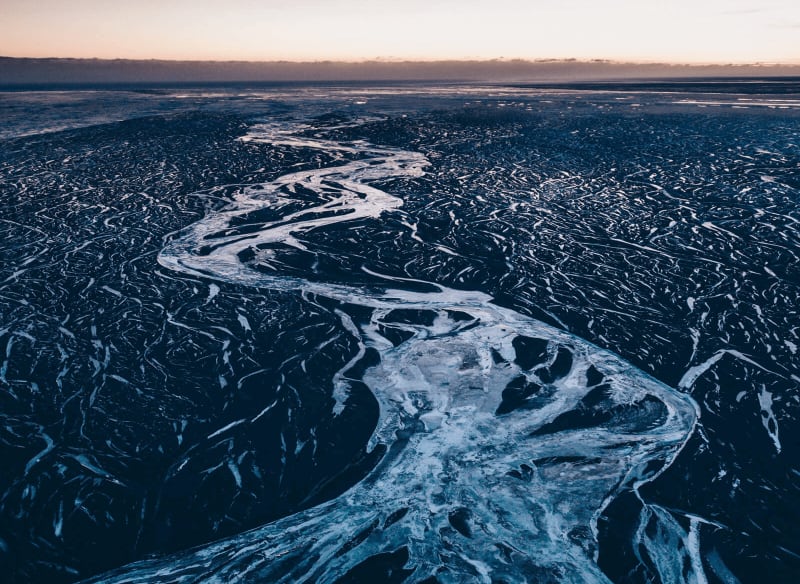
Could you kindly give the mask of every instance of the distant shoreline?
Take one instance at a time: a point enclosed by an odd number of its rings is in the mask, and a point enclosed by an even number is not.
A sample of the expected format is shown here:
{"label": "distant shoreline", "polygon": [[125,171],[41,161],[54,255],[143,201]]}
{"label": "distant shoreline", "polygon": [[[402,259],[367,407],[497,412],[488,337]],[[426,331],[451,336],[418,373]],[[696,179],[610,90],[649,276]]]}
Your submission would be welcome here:
{"label": "distant shoreline", "polygon": [[122,60],[30,58],[0,57],[0,90],[82,89],[96,87],[115,89],[157,87],[183,87],[203,85],[285,84],[364,83],[479,83],[548,84],[685,80],[785,80],[790,83],[800,77],[800,65],[696,65],[564,60],[532,61],[444,61],[286,62]]}
{"label": "distant shoreline", "polygon": [[395,80],[243,81],[142,82],[134,83],[111,82],[61,83],[42,83],[11,85],[0,84],[0,93],[51,92],[77,92],[112,91],[158,94],[179,90],[193,91],[214,89],[221,90],[260,91],[274,89],[329,88],[359,88],[367,90],[371,88],[424,86],[429,87],[487,86],[510,90],[522,90],[607,91],[621,91],[642,93],[665,92],[720,94],[726,93],[772,95],[800,95],[800,75],[791,77],[741,77],[614,79],[597,81],[500,82],[465,80],[439,81],[425,80]]}

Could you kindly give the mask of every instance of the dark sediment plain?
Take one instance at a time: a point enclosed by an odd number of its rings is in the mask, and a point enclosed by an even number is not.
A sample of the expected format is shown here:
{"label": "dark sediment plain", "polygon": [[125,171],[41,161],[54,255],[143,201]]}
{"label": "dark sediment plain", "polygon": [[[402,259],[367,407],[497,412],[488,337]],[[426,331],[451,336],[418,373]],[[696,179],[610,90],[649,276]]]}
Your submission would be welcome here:
{"label": "dark sediment plain", "polygon": [[463,86],[281,87],[0,94],[0,206],[0,463],[0,572],[8,582],[469,582],[796,582],[800,576],[800,354],[800,86],[784,81],[686,90],[679,84],[546,89]]}

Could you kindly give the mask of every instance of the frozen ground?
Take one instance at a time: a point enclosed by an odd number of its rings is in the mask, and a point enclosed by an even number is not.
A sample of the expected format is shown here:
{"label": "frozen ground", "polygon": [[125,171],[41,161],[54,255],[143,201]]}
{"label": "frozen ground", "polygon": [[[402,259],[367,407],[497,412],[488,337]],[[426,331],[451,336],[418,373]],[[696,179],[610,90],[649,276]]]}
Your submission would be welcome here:
{"label": "frozen ground", "polygon": [[[100,581],[229,579],[308,581],[484,581],[750,582],[768,570],[776,582],[793,582],[800,569],[796,503],[798,484],[798,217],[800,99],[782,84],[780,93],[744,88],[706,94],[676,87],[563,89],[460,87],[310,87],[2,95],[6,124],[0,168],[4,230],[0,295],[5,359],[0,369],[3,401],[0,560],[13,581],[73,581],[117,567]],[[124,120],[98,124],[110,112]]]}

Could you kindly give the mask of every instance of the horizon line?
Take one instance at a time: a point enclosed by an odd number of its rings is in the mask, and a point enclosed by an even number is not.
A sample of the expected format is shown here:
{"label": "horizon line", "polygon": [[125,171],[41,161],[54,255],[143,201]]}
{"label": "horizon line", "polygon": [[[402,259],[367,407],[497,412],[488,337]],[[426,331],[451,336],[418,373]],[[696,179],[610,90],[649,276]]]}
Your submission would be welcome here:
{"label": "horizon line", "polygon": [[638,66],[695,67],[800,67],[800,59],[789,61],[699,61],[695,62],[659,60],[625,60],[606,58],[581,58],[569,57],[547,58],[503,57],[485,58],[432,58],[428,59],[393,57],[375,57],[359,59],[330,59],[326,58],[298,60],[286,59],[205,59],[201,58],[181,59],[155,57],[149,58],[116,57],[32,56],[0,55],[0,59],[9,60],[50,61],[132,62],[149,63],[176,63],[198,64],[203,63],[226,64],[281,64],[304,65],[339,64],[345,65],[378,64],[384,65],[401,64],[439,64],[448,63],[471,64],[549,64],[621,65]]}
{"label": "horizon line", "polygon": [[0,61],[0,87],[11,88],[25,86],[62,86],[104,84],[293,82],[342,82],[349,81],[374,82],[407,81],[424,82],[546,83],[673,79],[800,78],[800,64],[768,63],[681,63],[617,61],[606,59],[579,60],[575,58],[526,60],[520,59],[429,60],[299,61],[223,61],[155,59],[115,59],[60,57],[2,57]]}

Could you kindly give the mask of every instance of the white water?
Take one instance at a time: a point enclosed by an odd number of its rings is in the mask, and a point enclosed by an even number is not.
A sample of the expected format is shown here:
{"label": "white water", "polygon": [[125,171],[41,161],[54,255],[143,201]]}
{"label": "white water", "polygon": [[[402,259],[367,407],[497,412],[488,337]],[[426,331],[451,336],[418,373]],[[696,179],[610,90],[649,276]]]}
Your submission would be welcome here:
{"label": "white water", "polygon": [[[298,172],[244,190],[227,209],[210,214],[168,244],[158,258],[163,266],[186,274],[271,289],[297,290],[372,309],[371,323],[357,326],[343,310],[337,312],[345,328],[360,342],[360,354],[334,376],[334,414],[346,409],[350,382],[347,371],[369,347],[380,354],[380,364],[367,370],[363,380],[379,401],[380,417],[369,448],[383,442],[390,450],[365,480],[334,500],[235,537],[165,558],[140,562],[99,578],[106,582],[181,582],[185,581],[332,582],[375,553],[407,549],[406,569],[413,570],[409,583],[434,575],[442,582],[538,581],[607,582],[597,565],[597,519],[621,488],[638,488],[665,465],[644,468],[654,460],[668,465],[685,443],[696,422],[696,407],[689,397],[660,383],[605,350],[513,311],[494,305],[487,294],[433,286],[431,292],[403,291],[403,280],[386,277],[386,288],[351,287],[259,272],[239,260],[238,253],[253,249],[257,261],[268,265],[271,253],[256,246],[276,242],[305,249],[297,235],[335,223],[380,216],[402,207],[402,200],[369,185],[379,179],[422,176],[427,162],[421,154],[356,143],[346,144],[294,137],[297,127],[263,126],[244,139],[322,150],[336,154],[360,154],[364,159],[328,168]],[[504,388],[514,379],[540,383],[535,372],[516,365],[514,340],[518,335],[547,341],[545,370],[562,354],[571,356],[571,367],[532,397],[528,406],[497,416]],[[298,185],[317,192],[324,203],[264,224],[254,233],[218,236],[245,214],[285,203]],[[666,533],[644,537],[632,544],[652,556],[664,582],[703,581],[695,571],[687,577],[679,566],[669,566],[669,545],[679,536]],[[402,324],[414,336],[395,347],[380,334],[380,325],[391,324],[393,310],[402,308],[436,311],[433,326]],[[577,423],[547,429],[546,425],[572,411]],[[603,374],[604,391],[597,390],[596,370]],[[342,214],[324,217],[314,213],[335,210]]]}

